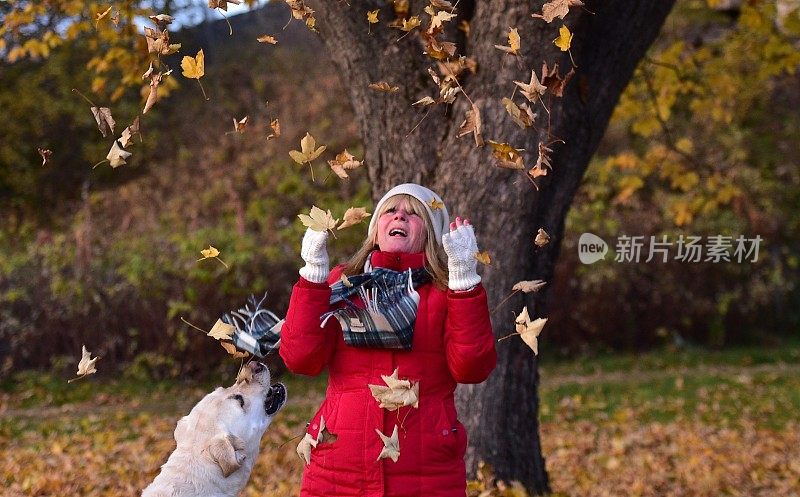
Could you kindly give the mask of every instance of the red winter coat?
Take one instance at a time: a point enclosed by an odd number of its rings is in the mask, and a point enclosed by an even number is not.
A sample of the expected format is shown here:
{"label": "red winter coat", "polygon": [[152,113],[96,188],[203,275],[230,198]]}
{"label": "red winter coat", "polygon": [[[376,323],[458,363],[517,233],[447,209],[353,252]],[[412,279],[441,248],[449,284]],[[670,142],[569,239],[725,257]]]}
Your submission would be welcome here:
{"label": "red winter coat", "polygon": [[[466,485],[464,456],[467,444],[466,428],[458,421],[453,395],[457,383],[479,383],[485,380],[496,365],[496,353],[485,291],[481,285],[467,292],[457,293],[438,289],[431,283],[415,288],[420,295],[411,351],[346,346],[338,320],[329,318],[324,328],[320,328],[320,316],[329,310],[330,287],[325,284],[315,284],[301,278],[293,289],[285,323],[281,332],[280,354],[291,372],[317,376],[327,365],[329,376],[326,398],[310,422],[308,433],[317,438],[320,420],[324,415],[326,428],[338,437],[334,443],[321,443],[311,451],[311,461],[304,471],[300,497],[393,497],[397,496],[464,497]],[[368,384],[385,385],[380,375],[390,375],[396,367],[400,378],[419,382],[419,408],[408,406],[392,412],[380,407],[369,391]],[[424,254],[391,253],[375,251],[371,260],[373,267],[383,267],[399,271],[424,266]],[[384,445],[375,429],[389,436],[398,424],[400,456],[397,462],[387,459],[377,460]],[[331,284],[339,280],[342,270],[340,265],[332,271],[327,282]]]}

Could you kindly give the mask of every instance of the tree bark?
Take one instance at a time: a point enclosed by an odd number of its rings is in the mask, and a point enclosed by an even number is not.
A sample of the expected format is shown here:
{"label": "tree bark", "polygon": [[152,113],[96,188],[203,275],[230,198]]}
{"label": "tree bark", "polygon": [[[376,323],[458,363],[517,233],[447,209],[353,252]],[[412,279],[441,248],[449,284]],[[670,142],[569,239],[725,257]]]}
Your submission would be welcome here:
{"label": "tree bark", "polygon": [[[480,247],[492,254],[492,264],[483,268],[482,277],[491,303],[499,303],[516,281],[530,279],[550,280],[558,256],[566,214],[590,160],[604,132],[616,102],[671,9],[675,0],[624,1],[620,0],[587,1],[586,10],[574,6],[566,19],[548,24],[529,15],[541,11],[541,3],[516,0],[463,0],[457,3],[458,17],[449,22],[444,39],[458,43],[457,54],[475,58],[478,72],[459,77],[464,92],[481,110],[484,137],[526,149],[525,162],[529,168],[537,158],[538,143],[560,138],[567,143],[552,145],[553,172],[538,179],[538,192],[522,173],[493,167],[489,147],[477,148],[471,136],[456,137],[471,103],[462,95],[451,105],[434,107],[423,121],[425,110],[409,104],[425,96],[437,97],[438,89],[426,71],[436,63],[425,55],[416,31],[409,34],[385,26],[395,15],[390,1],[308,1],[316,11],[317,25],[329,55],[342,73],[363,138],[368,172],[375,200],[395,184],[412,181],[428,186],[442,195],[452,216],[467,216],[475,224]],[[538,373],[536,357],[519,339],[498,342],[498,369],[483,384],[460,386],[457,396],[460,415],[469,431],[468,468],[473,475],[479,461],[490,463],[499,479],[521,481],[531,493],[541,494],[550,491],[538,430]],[[544,98],[550,115],[539,107],[536,129],[521,129],[509,118],[500,98],[512,96],[515,80],[529,82],[531,68],[540,74],[542,62],[559,63],[562,75],[570,69],[570,58],[552,44],[562,23],[568,25],[574,34],[571,52],[578,67],[562,98]],[[518,313],[526,303],[533,317],[546,316],[545,291],[532,297],[516,296],[492,317],[497,337],[513,332],[512,310]],[[495,49],[494,44],[506,44],[509,27],[517,27],[523,44],[518,58]],[[399,93],[387,94],[369,89],[367,84],[382,81],[401,87]],[[539,227],[551,235],[551,243],[538,250],[532,241]],[[425,2],[411,1],[411,15],[419,15],[426,29],[429,17],[422,12]],[[378,9],[381,23],[368,30],[366,11]],[[468,36],[454,28],[463,19],[471,23]],[[559,331],[545,328],[545,336]]]}

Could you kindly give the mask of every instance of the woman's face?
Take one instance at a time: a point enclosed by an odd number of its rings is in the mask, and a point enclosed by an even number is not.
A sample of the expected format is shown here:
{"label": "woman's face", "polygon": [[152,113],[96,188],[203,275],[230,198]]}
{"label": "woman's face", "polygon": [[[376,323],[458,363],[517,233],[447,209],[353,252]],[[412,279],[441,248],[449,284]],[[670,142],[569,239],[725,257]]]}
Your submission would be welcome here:
{"label": "woman's face", "polygon": [[414,253],[423,251],[426,240],[426,234],[425,221],[420,215],[413,213],[406,199],[402,199],[394,206],[387,209],[380,216],[377,223],[377,243],[382,251],[391,252]]}

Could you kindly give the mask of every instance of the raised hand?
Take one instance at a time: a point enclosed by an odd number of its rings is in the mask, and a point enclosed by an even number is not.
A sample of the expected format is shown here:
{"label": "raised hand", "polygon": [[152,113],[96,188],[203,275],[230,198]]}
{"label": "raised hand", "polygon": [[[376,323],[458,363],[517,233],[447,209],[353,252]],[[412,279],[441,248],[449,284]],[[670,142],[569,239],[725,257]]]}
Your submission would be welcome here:
{"label": "raised hand", "polygon": [[459,291],[469,290],[478,284],[482,280],[477,273],[477,260],[474,255],[478,252],[477,242],[473,228],[468,219],[463,220],[457,216],[455,222],[450,223],[450,232],[443,235],[442,239],[444,250],[448,257],[449,285],[450,290]]}
{"label": "raised hand", "polygon": [[330,271],[329,266],[329,257],[327,251],[327,243],[328,231],[316,231],[309,228],[306,232],[302,241],[301,256],[306,265],[299,269],[299,274],[308,281],[316,283],[326,283]]}

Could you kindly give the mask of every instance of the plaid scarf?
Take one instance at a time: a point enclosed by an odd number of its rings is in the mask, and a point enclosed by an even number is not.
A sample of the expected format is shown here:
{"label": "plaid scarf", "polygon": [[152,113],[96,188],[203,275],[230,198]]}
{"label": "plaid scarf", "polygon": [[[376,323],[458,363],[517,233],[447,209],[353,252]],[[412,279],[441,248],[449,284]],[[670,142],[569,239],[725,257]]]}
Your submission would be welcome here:
{"label": "plaid scarf", "polygon": [[[423,268],[399,272],[384,268],[376,268],[369,272],[349,277],[349,286],[342,281],[338,282],[332,286],[331,305],[346,304],[345,306],[326,313],[321,316],[321,326],[324,326],[328,319],[335,317],[341,325],[345,343],[351,346],[410,350],[412,345],[413,331],[419,299],[419,295],[414,288],[432,281],[429,273]],[[350,299],[355,296],[359,296],[365,307],[358,306]]]}
{"label": "plaid scarf", "polygon": [[220,319],[225,323],[234,326],[235,330],[231,340],[237,349],[250,353],[257,357],[263,358],[276,350],[280,343],[280,333],[284,320],[279,318],[272,312],[261,307],[266,299],[267,293],[258,301],[253,294],[249,297],[245,306],[237,310],[223,315]]}

